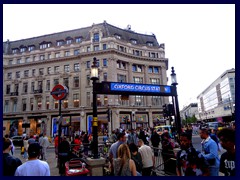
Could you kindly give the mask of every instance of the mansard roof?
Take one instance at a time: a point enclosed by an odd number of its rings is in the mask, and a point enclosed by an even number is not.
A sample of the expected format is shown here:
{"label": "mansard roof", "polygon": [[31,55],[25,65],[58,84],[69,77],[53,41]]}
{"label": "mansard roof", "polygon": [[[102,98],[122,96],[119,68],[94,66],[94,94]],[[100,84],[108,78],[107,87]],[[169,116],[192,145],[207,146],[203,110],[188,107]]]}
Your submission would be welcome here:
{"label": "mansard roof", "polygon": [[35,45],[36,49],[39,49],[39,45],[43,42],[50,42],[55,46],[58,40],[66,40],[66,38],[70,37],[74,39],[74,38],[81,37],[83,41],[90,40],[90,32],[92,28],[96,27],[100,28],[103,34],[103,38],[108,37],[114,37],[117,33],[117,35],[121,36],[121,40],[125,42],[130,42],[131,38],[137,41],[137,45],[145,45],[149,42],[153,42],[153,47],[159,47],[159,45],[155,36],[156,35],[149,35],[137,33],[128,29],[122,29],[109,24],[105,21],[102,23],[98,24],[94,24],[91,26],[77,29],[60,32],[45,35],[31,38],[13,41],[9,41],[3,42],[3,49],[4,53],[11,53],[12,48],[13,49],[18,48],[22,45],[26,47]]}

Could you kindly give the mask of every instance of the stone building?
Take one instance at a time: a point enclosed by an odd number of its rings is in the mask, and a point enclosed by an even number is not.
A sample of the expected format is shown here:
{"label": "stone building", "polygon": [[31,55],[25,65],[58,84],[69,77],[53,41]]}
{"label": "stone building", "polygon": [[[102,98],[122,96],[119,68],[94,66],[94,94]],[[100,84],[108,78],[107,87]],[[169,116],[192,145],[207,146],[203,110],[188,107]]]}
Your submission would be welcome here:
{"label": "stone building", "polygon": [[[76,133],[80,130],[91,132],[92,108],[92,82],[90,79],[90,71],[94,56],[98,59],[99,71],[99,82],[104,81],[167,85],[167,80],[168,60],[165,56],[164,44],[159,44],[154,34],[150,35],[137,33],[131,30],[129,25],[125,30],[114,26],[104,22],[87,27],[20,40],[3,42],[3,77],[4,81],[3,92],[3,122],[4,134],[9,133],[12,135],[20,135],[26,132],[32,134],[46,132],[48,136],[53,136],[57,131],[57,123],[59,112],[59,101],[54,100],[51,94],[52,88],[58,84],[62,84],[68,87],[69,93],[66,99],[62,101],[63,128],[62,131],[65,135]],[[152,96],[129,96],[129,99],[124,99],[119,95],[98,95],[97,99],[99,127],[99,134],[106,130],[110,131],[120,127],[124,128],[153,127],[158,120],[162,118],[162,105],[168,103],[168,97]],[[109,123],[106,112],[109,109],[111,113],[111,119]]]}

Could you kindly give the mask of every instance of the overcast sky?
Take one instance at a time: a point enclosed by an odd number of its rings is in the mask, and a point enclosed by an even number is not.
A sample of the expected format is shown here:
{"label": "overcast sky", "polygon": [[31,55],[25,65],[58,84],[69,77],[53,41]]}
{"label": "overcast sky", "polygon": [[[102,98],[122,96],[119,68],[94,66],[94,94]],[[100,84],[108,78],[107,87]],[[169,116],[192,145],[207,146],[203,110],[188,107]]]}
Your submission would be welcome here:
{"label": "overcast sky", "polygon": [[169,59],[169,66],[168,73],[169,79],[168,86],[171,82],[170,73],[173,65],[177,75],[180,110],[185,106],[193,102],[197,102],[197,96],[203,91],[227,69],[235,68],[235,5],[225,4],[218,5],[216,4],[187,5],[183,4],[175,5],[171,4],[167,5],[163,4],[148,4],[141,5],[137,4],[103,5],[89,5],[81,4],[69,5],[65,4],[61,5],[54,4],[40,5],[33,4],[33,5],[20,4],[16,5],[10,4],[3,4],[3,41],[9,40],[11,41],[34,37],[57,32],[91,26],[94,23],[101,23],[105,20],[110,24],[122,28],[126,28],[128,24],[131,25],[131,29],[138,33],[142,33],[155,34],[159,43],[165,43],[165,57]]}

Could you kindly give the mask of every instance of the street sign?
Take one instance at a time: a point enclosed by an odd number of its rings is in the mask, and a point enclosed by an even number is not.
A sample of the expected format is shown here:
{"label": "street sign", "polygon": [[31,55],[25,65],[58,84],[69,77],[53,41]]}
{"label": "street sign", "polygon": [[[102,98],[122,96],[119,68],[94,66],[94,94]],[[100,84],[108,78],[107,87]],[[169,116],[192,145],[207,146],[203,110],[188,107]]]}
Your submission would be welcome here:
{"label": "street sign", "polygon": [[68,93],[68,89],[67,87],[60,84],[56,85],[52,90],[51,94],[53,97],[53,98],[57,100],[61,100],[65,99]]}

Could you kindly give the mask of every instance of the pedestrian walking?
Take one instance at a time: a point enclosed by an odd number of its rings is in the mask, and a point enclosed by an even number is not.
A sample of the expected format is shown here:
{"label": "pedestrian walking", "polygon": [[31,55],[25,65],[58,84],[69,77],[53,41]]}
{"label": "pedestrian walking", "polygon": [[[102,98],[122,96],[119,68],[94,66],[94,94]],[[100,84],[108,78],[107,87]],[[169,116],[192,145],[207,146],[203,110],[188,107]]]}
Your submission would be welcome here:
{"label": "pedestrian walking", "polygon": [[18,166],[20,166],[22,163],[20,159],[15,157],[11,155],[10,156],[10,152],[13,146],[12,147],[12,143],[10,139],[8,138],[3,138],[3,165],[2,163],[3,167],[3,175],[6,176],[14,176],[16,170]]}
{"label": "pedestrian walking", "polygon": [[138,139],[137,135],[134,131],[134,129],[131,129],[131,131],[128,136],[127,143],[129,146],[132,142],[133,143],[136,145],[138,144]]}
{"label": "pedestrian walking", "polygon": [[152,151],[151,147],[148,146],[143,143],[145,142],[141,139],[139,139],[138,144],[140,148],[139,149],[139,153],[141,154],[143,166],[142,171],[142,175],[145,176],[150,176],[151,174],[151,172],[154,166],[154,155]]}
{"label": "pedestrian walking", "polygon": [[[14,155],[15,147],[13,143],[11,138],[10,138],[8,134],[7,134],[3,137],[8,138],[9,138],[9,139],[11,142],[12,147],[11,150],[11,154]],[[21,143],[21,149],[23,145]]]}
{"label": "pedestrian walking", "polygon": [[28,148],[28,152],[29,158],[28,156],[28,161],[27,161],[18,167],[15,173],[15,176],[50,176],[50,168],[47,162],[42,161],[38,159],[39,155],[40,155],[40,151],[41,147],[40,147],[39,143],[31,143]]}
{"label": "pedestrian walking", "polygon": [[137,174],[136,167],[134,162],[131,158],[130,151],[127,144],[121,144],[118,149],[118,158],[116,158],[113,160],[113,164],[114,174],[116,176],[137,176]]}
{"label": "pedestrian walking", "polygon": [[191,136],[187,133],[185,132],[180,134],[180,146],[181,150],[177,152],[176,162],[177,166],[176,167],[176,172],[178,176],[204,176],[209,175],[209,173],[207,165],[206,166],[204,158],[199,158],[198,155],[201,152],[198,152],[195,148],[191,146],[192,142],[191,141]]}
{"label": "pedestrian walking", "polygon": [[42,142],[41,140],[40,146],[42,147],[42,153],[44,162],[45,161],[47,161],[47,149],[49,146],[49,141],[47,136],[46,135],[45,133],[43,136]]}
{"label": "pedestrian walking", "polygon": [[223,128],[218,132],[218,136],[222,147],[227,151],[221,155],[220,162],[220,172],[224,173],[225,176],[235,176],[236,174],[236,159],[235,140],[235,130],[231,128]]}
{"label": "pedestrian walking", "polygon": [[65,175],[65,163],[69,160],[70,154],[70,146],[69,142],[68,142],[66,137],[64,136],[62,139],[62,140],[59,145],[59,151],[58,155],[59,161],[59,174],[61,175]]}
{"label": "pedestrian walking", "polygon": [[59,143],[58,145],[59,139],[57,138],[59,138],[58,134],[56,134],[54,140],[55,156],[56,155],[55,157],[57,158],[58,156],[58,147]]}
{"label": "pedestrian walking", "polygon": [[135,143],[131,143],[130,145],[129,143],[129,147],[131,154],[131,158],[134,162],[136,167],[137,172],[137,176],[141,176],[142,174],[142,169],[143,167],[141,154],[139,153],[137,145]]}
{"label": "pedestrian walking", "polygon": [[218,147],[215,141],[211,139],[211,138],[209,135],[209,131],[207,128],[203,128],[201,129],[200,130],[200,136],[203,141],[201,142],[202,146],[202,151],[203,152],[199,153],[199,158],[204,157],[208,164],[208,167],[210,172],[210,176],[218,176],[219,174],[219,169],[220,161],[218,155]]}
{"label": "pedestrian walking", "polygon": [[154,155],[155,157],[158,156],[158,150],[160,149],[158,149],[160,141],[160,137],[156,130],[157,129],[154,129],[150,139],[153,147],[154,149]]}

